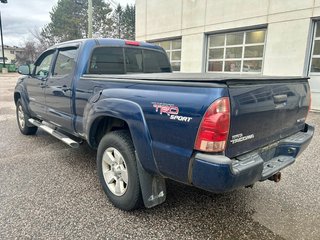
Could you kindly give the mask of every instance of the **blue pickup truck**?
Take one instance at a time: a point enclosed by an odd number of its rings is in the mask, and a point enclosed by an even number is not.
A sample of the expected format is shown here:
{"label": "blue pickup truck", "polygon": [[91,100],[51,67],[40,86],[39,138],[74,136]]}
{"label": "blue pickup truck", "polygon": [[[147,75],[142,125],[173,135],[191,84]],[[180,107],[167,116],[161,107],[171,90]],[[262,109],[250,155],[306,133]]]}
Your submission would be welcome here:
{"label": "blue pickup truck", "polygon": [[42,53],[32,68],[28,66],[20,66],[19,72],[24,75],[19,78],[14,93],[18,125],[22,134],[28,135],[35,134],[38,127],[76,149],[85,140],[92,148],[97,149],[97,170],[102,187],[111,202],[117,207],[124,210],[132,210],[144,205],[149,208],[162,203],[166,198],[165,179],[169,178],[179,182],[217,193],[229,191],[241,187],[248,187],[259,181],[270,180],[278,182],[281,176],[280,171],[294,162],[296,158],[307,146],[312,139],[314,128],[305,123],[311,101],[308,79],[304,77],[270,77],[251,75],[245,75],[189,73],[173,73],[165,51],[160,47],[149,43],[111,39],[88,39],[67,42],[56,45]]}

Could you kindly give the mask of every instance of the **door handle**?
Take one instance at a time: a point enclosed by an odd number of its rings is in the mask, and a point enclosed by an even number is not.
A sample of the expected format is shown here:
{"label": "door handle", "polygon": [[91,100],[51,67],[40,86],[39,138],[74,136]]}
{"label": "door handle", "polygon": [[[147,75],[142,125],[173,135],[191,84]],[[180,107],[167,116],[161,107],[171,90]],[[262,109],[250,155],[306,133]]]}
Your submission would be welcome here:
{"label": "door handle", "polygon": [[63,89],[61,90],[65,92],[70,90],[72,90],[65,85],[63,85],[61,89]]}
{"label": "door handle", "polygon": [[285,94],[281,94],[283,95],[277,95],[273,96],[274,102],[275,104],[279,104],[287,102],[287,95]]}

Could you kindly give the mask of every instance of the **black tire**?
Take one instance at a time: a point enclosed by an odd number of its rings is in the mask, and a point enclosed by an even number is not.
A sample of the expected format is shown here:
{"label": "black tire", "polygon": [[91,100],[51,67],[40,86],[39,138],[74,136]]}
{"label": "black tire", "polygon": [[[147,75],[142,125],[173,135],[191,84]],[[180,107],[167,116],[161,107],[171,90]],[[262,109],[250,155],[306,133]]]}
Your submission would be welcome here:
{"label": "black tire", "polygon": [[[97,167],[99,179],[103,189],[109,199],[114,206],[118,208],[123,210],[128,211],[134,210],[142,206],[142,198],[139,179],[134,147],[131,139],[129,131],[121,130],[117,131],[114,131],[107,134],[100,141],[97,153]],[[105,162],[103,162],[103,157],[105,152],[112,151],[112,149],[116,149],[120,153],[123,158],[125,164],[120,166],[125,167],[127,174],[127,184],[123,183],[126,189],[124,193],[120,196],[111,191],[112,187],[109,187],[106,181],[103,173],[103,169],[105,170],[111,167],[108,171],[113,173],[111,166]],[[116,180],[114,179],[111,185],[116,185]],[[120,173],[118,180],[122,178]]]}
{"label": "black tire", "polygon": [[30,118],[29,116],[24,109],[20,99],[18,99],[16,105],[16,114],[18,126],[22,134],[27,135],[34,135],[36,132],[38,128],[34,126],[30,127],[28,125],[28,119]]}

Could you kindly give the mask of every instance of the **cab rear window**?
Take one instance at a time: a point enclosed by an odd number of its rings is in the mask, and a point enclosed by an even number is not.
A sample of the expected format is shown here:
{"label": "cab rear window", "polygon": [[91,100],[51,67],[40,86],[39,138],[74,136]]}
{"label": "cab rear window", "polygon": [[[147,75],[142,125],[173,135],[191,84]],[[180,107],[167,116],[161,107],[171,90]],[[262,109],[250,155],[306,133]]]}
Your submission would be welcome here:
{"label": "cab rear window", "polygon": [[100,47],[94,49],[90,60],[89,73],[94,74],[114,74],[137,73],[152,73],[167,72],[171,72],[171,67],[166,54],[159,51],[144,49],[125,47],[127,48],[117,47]]}

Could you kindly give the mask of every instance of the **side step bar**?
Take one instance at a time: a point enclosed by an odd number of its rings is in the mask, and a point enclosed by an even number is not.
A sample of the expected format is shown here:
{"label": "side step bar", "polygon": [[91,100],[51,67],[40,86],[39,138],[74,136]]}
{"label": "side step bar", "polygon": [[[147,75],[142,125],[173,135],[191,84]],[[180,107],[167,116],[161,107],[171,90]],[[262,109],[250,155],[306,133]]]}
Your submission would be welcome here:
{"label": "side step bar", "polygon": [[73,148],[77,148],[79,147],[79,143],[73,140],[67,136],[53,129],[46,125],[45,125],[38,121],[34,119],[31,118],[27,120],[33,125],[40,128],[48,133],[53,136],[60,140],[68,145]]}

